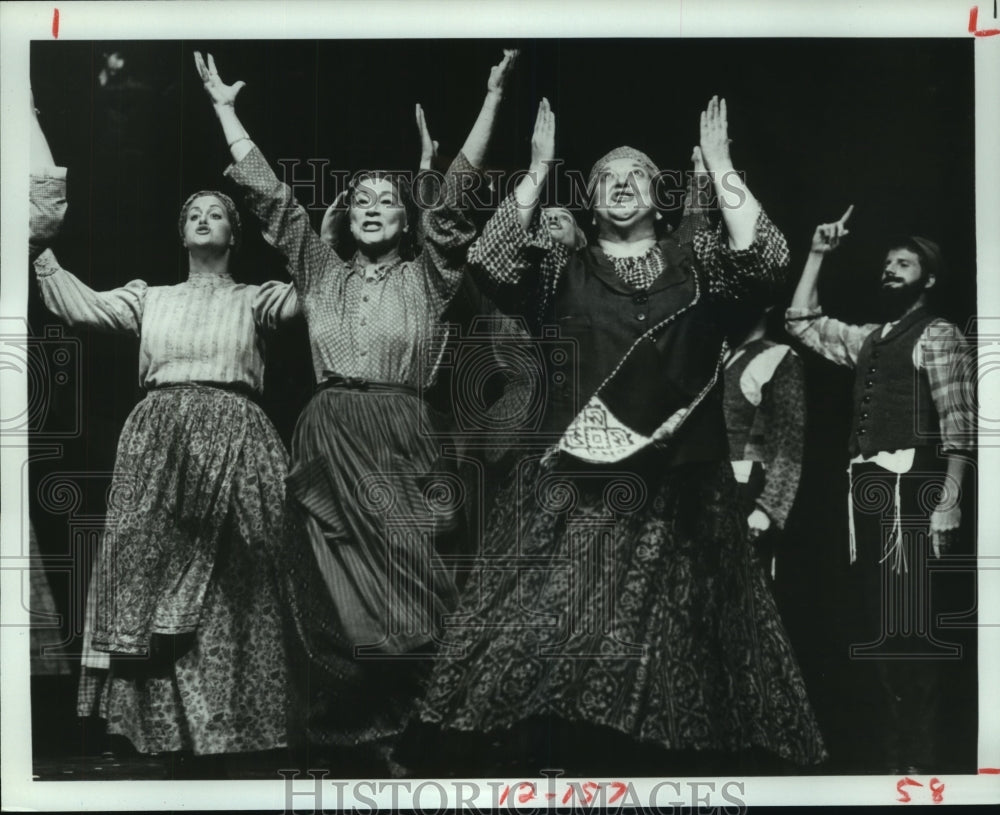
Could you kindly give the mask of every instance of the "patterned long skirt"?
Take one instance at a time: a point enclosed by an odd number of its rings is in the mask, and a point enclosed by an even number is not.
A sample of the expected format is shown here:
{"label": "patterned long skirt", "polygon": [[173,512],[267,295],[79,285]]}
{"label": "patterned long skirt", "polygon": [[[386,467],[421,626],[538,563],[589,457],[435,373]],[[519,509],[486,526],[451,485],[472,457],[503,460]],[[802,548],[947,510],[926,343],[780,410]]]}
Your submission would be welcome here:
{"label": "patterned long skirt", "polygon": [[121,433],[103,543],[90,589],[78,713],[106,718],[108,732],[127,737],[139,752],[190,750],[197,754],[257,751],[286,746],[288,739],[288,668],[283,636],[279,582],[289,531],[283,506],[287,452],[263,411],[245,396],[218,388],[190,385],[153,390],[133,409]]}
{"label": "patterned long skirt", "polygon": [[472,733],[500,735],[534,719],[605,728],[606,732],[673,751],[707,751],[729,754],[758,749],[804,765],[822,761],[826,752],[794,657],[763,573],[748,543],[729,462],[693,463],[669,469],[648,458],[644,466],[616,470],[535,458],[520,463],[498,496],[479,563],[466,585],[458,610],[444,630],[438,658],[419,711],[423,729],[460,740]]}
{"label": "patterned long skirt", "polygon": [[288,492],[312,545],[312,564],[294,563],[294,570],[304,582],[296,612],[300,636],[309,659],[296,673],[303,678],[309,706],[308,735],[314,743],[339,746],[384,743],[401,732],[426,675],[426,655],[431,652],[441,618],[458,603],[454,568],[448,557],[459,546],[464,488],[453,467],[440,456],[441,441],[434,437],[431,417],[423,400],[406,393],[329,389],[320,391],[305,408],[294,431]]}

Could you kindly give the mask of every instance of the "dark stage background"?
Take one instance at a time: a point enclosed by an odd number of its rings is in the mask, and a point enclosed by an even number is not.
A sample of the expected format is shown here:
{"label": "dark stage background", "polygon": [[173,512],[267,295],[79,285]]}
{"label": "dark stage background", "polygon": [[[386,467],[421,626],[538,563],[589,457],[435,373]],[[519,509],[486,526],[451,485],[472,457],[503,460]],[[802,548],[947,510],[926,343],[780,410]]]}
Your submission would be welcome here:
{"label": "dark stage background", "polygon": [[[849,203],[856,205],[847,242],[826,263],[821,296],[828,312],[856,322],[869,318],[886,238],[897,233],[921,234],[940,242],[954,275],[946,314],[963,326],[975,311],[973,48],[966,40],[527,40],[498,118],[489,165],[509,172],[526,166],[537,101],[547,95],[557,116],[557,155],[583,173],[606,150],[624,143],[646,151],[663,168],[687,169],[702,108],[713,93],[727,98],[734,162],[792,246],[789,294],[817,223],[838,219]],[[415,169],[420,153],[412,106],[421,102],[445,163],[460,147],[482,103],[488,71],[511,41],[417,41],[37,42],[31,50],[31,74],[35,103],[57,163],[69,168],[69,214],[55,250],[62,264],[96,289],[109,289],[139,277],[154,285],[178,282],[186,273],[176,229],[179,206],[195,189],[229,188],[222,178],[229,152],[193,64],[192,51],[212,51],[224,81],[245,80],[236,110],[269,161],[298,160],[303,176],[311,172],[307,159],[329,159],[328,169]],[[873,715],[850,696],[845,667],[851,624],[847,553],[845,468],[851,374],[807,354],[808,418],[806,458],[800,496],[789,525],[789,547],[777,591],[838,771],[862,765]],[[81,436],[61,441],[61,457],[35,460],[31,466],[32,513],[69,640],[79,626],[80,584],[88,578],[81,557],[83,520],[102,514],[120,427],[138,399],[136,343],[128,338],[67,331],[79,339]],[[305,327],[301,323],[276,336],[270,348],[265,407],[287,442],[296,417],[311,393],[312,377]],[[975,762],[975,677],[969,652],[955,668],[950,761],[968,770]],[[251,217],[244,215],[244,245],[235,262],[236,277],[250,282],[287,278],[277,254],[262,242]],[[81,503],[68,509],[40,493],[54,476],[67,473],[81,485]],[[32,287],[28,318],[36,337],[55,324]],[[125,67],[104,86],[98,80],[104,54],[114,50],[124,57]],[[51,406],[46,427],[68,422],[76,406],[68,397]],[[970,603],[971,575],[952,580],[957,605]],[[73,689],[62,694],[41,704],[52,710],[69,710]],[[947,635],[971,648],[974,630]],[[317,229],[332,188],[312,212]],[[32,454],[44,455],[43,428]]]}

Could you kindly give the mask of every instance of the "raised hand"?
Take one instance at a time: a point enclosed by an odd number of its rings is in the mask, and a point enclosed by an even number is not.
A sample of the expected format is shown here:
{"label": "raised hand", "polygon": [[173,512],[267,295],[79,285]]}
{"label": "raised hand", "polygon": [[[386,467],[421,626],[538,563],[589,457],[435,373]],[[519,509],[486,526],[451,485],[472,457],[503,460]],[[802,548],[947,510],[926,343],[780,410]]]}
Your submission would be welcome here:
{"label": "raised hand", "polygon": [[421,105],[417,102],[416,107],[416,121],[421,139],[421,157],[419,167],[423,171],[432,167],[432,161],[437,155],[439,145],[438,141],[432,139],[427,126],[424,112]]}
{"label": "raised hand", "polygon": [[502,94],[506,82],[511,72],[519,53],[518,49],[504,49],[504,56],[500,63],[492,67],[488,81],[487,89],[490,94]]}
{"label": "raised hand", "polygon": [[552,111],[548,99],[543,97],[539,106],[531,142],[531,168],[547,170],[554,158],[555,148],[555,115]]}
{"label": "raised hand", "polygon": [[713,96],[706,109],[700,115],[700,151],[707,169],[718,173],[732,169],[732,164],[729,148],[727,113],[725,99],[719,100],[718,96]]}
{"label": "raised hand", "polygon": [[321,239],[325,242],[332,248],[337,249],[337,244],[336,225],[338,216],[347,212],[347,201],[349,194],[349,190],[345,189],[339,193],[335,200],[327,209],[324,214],[321,225],[320,234]]}
{"label": "raised hand", "polygon": [[195,64],[206,91],[215,106],[227,106],[234,107],[236,97],[246,83],[239,80],[231,85],[226,85],[219,76],[213,56],[209,53],[207,56],[208,62],[206,63],[200,52],[194,51]]}
{"label": "raised hand", "polygon": [[854,208],[852,203],[837,222],[818,225],[813,236],[810,251],[817,254],[824,254],[836,248],[844,236],[850,234],[845,225]]}
{"label": "raised hand", "polygon": [[706,174],[707,170],[701,150],[699,146],[694,146],[691,158],[694,173],[698,175]]}

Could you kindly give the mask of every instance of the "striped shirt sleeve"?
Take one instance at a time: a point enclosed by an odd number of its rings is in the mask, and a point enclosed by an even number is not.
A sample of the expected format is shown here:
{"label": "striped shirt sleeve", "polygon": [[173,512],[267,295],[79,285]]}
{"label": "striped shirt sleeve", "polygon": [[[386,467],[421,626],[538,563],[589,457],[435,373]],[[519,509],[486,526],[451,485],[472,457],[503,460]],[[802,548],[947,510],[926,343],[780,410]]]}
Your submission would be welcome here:
{"label": "striped shirt sleeve", "polygon": [[108,332],[125,332],[139,336],[147,285],[141,280],[131,281],[123,287],[104,292],[95,291],[60,266],[51,250],[46,250],[33,262],[42,299],[49,310],[69,325],[92,328]]}
{"label": "striped shirt sleeve", "polygon": [[968,342],[957,326],[939,318],[928,324],[922,334],[918,345],[921,357],[919,362],[927,374],[932,398],[938,415],[943,449],[954,451],[974,449],[976,437],[976,406],[975,389],[976,357],[975,346]]}
{"label": "striped shirt sleeve", "polygon": [[824,315],[821,308],[810,309],[790,308],[786,310],[786,330],[810,349],[836,364],[852,368],[856,366],[859,353],[866,338],[874,331],[879,328],[878,324],[853,325]]}

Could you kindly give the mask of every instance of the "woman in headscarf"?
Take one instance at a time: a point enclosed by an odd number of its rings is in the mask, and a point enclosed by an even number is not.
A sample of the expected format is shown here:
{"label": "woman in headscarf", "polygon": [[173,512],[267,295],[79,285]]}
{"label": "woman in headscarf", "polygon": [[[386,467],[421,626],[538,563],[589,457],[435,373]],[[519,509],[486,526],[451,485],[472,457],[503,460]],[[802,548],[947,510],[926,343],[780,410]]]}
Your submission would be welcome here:
{"label": "woman in headscarf", "polygon": [[508,772],[498,755],[520,755],[525,772],[553,766],[573,773],[638,775],[747,769],[746,756],[771,753],[790,763],[813,764],[824,758],[823,743],[764,575],[753,556],[728,457],[721,388],[726,313],[737,300],[775,290],[788,263],[787,243],[735,172],[729,156],[725,103],[713,98],[701,119],[700,149],[723,209],[719,228],[699,231],[688,246],[658,235],[657,168],[647,155],[628,146],[613,150],[594,164],[589,183],[597,243],[574,251],[555,241],[536,216],[541,190],[554,154],[554,115],[543,99],[533,136],[531,169],[486,227],[468,255],[504,308],[525,313],[536,330],[555,327],[540,440],[550,445],[546,453],[522,457],[497,499],[479,563],[468,582],[420,707],[420,721],[399,750],[400,760],[447,772]]}
{"label": "woman in headscarf", "polygon": [[[370,745],[383,756],[402,727],[425,673],[426,655],[434,649],[440,619],[457,601],[454,566],[444,558],[458,534],[462,489],[453,464],[443,459],[422,394],[435,378],[445,338],[438,320],[461,281],[468,247],[476,235],[462,187],[482,164],[497,109],[515,53],[509,51],[491,71],[484,105],[463,147],[446,174],[436,203],[418,213],[402,174],[370,173],[357,177],[347,199],[349,230],[334,249],[313,230],[307,213],[275,175],[235,114],[235,97],[245,83],[223,84],[210,54],[206,63],[196,52],[196,64],[232,152],[234,164],[227,170],[261,224],[265,239],[284,255],[308,326],[318,390],[295,426],[288,489],[312,544],[313,561],[301,567],[321,575],[325,596],[302,628],[311,668],[328,669],[326,677],[311,679],[310,739],[332,745]],[[421,252],[414,252],[418,223],[423,236]],[[419,105],[418,118],[425,141],[429,140]],[[342,662],[344,653],[353,659],[348,669]]]}
{"label": "woman in headscarf", "polygon": [[268,751],[289,745],[289,682],[279,585],[290,541],[284,506],[286,451],[273,425],[256,402],[263,389],[265,335],[261,325],[281,322],[296,313],[289,284],[245,285],[233,279],[230,260],[240,241],[240,219],[234,203],[223,193],[206,189],[190,196],[182,205],[177,229],[188,256],[188,277],[178,285],[150,286],[138,279],[110,291],[96,292],[58,264],[48,248],[33,263],[45,306],[69,325],[139,337],[139,381],[147,394],[128,416],[119,441],[104,536],[88,596],[78,714],[106,719],[108,733],[125,736],[140,753],[192,752],[198,755]]}

